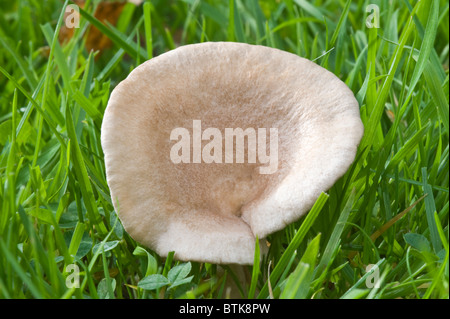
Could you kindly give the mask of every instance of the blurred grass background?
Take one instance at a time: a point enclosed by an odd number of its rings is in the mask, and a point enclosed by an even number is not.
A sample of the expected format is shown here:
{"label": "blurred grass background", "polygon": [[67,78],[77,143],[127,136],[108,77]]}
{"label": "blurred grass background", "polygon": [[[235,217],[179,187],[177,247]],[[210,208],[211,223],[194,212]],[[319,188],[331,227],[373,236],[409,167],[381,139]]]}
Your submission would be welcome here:
{"label": "blurred grass background", "polygon": [[[74,3],[55,0],[0,1],[0,298],[226,298],[225,277],[215,264],[173,261],[173,254],[164,259],[133,241],[124,231],[112,206],[106,181],[100,138],[102,116],[112,89],[143,61],[185,44],[209,41],[236,41],[275,47],[312,60],[337,75],[351,88],[360,104],[365,131],[354,165],[327,193],[322,195],[306,217],[267,238],[270,245],[269,254],[249,269],[253,280],[240,290],[244,298],[448,298],[449,124],[448,66],[449,60],[449,3],[442,0],[315,1],[295,0],[220,0],[146,1],[141,4],[95,1],[80,2],[80,28],[67,29],[65,7]],[[371,3],[379,7],[379,28],[369,28],[366,22],[375,23]],[[76,280],[71,264],[79,268],[79,287],[73,287]],[[378,274],[381,283],[374,286],[374,279]]]}

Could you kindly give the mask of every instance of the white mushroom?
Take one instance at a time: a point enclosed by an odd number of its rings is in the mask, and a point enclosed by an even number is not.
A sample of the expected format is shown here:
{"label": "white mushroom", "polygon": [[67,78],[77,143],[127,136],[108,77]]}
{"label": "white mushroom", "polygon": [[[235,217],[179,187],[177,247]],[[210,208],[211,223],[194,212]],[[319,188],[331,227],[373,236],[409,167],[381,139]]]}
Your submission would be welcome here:
{"label": "white mushroom", "polygon": [[[223,264],[253,264],[256,237],[263,238],[297,220],[309,210],[321,192],[326,191],[344,174],[354,159],[357,147],[363,133],[358,104],[350,89],[333,74],[312,62],[281,50],[260,46],[227,42],[209,42],[183,46],[145,62],[134,70],[112,92],[103,120],[101,140],[105,156],[107,179],[114,205],[127,232],[137,241],[164,256],[174,250],[176,259]],[[249,143],[245,143],[243,163],[239,163],[237,159],[240,155],[237,143],[233,153],[226,152],[226,128],[240,128],[259,135],[266,129],[266,140],[258,140],[258,148],[266,148],[266,154],[258,153],[256,163]],[[268,155],[272,141],[278,144],[276,169],[264,174],[260,169],[270,165],[263,155]],[[276,138],[270,140],[271,127]]]}

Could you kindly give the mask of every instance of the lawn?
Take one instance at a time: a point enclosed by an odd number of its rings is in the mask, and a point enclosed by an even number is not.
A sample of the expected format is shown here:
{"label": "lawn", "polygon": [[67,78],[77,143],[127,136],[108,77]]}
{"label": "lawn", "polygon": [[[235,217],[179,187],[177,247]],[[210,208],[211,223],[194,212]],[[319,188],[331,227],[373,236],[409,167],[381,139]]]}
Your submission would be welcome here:
{"label": "lawn", "polygon": [[[442,0],[307,1],[303,0],[220,0],[146,1],[140,5],[89,0],[79,9],[79,25],[63,13],[71,1],[10,0],[0,3],[0,298],[115,298],[119,299],[172,298],[227,298],[226,277],[234,278],[232,268],[206,263],[176,261],[172,254],[164,258],[133,240],[124,230],[113,207],[107,182],[100,138],[102,118],[112,89],[136,67],[147,60],[182,45],[210,41],[234,41],[273,47],[307,58],[338,76],[352,90],[358,101],[365,131],[353,164],[344,176],[319,197],[309,213],[294,223],[266,238],[270,252],[247,269],[252,278],[241,289],[242,298],[373,299],[449,299],[449,71],[449,2]],[[100,22],[106,16],[108,23]]]}

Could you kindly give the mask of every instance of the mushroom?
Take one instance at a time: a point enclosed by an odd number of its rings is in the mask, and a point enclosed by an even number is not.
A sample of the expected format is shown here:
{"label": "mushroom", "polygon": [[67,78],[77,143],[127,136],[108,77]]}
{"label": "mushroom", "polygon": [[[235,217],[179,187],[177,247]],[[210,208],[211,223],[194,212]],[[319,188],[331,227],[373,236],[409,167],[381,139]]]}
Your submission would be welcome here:
{"label": "mushroom", "polygon": [[[264,46],[227,42],[208,42],[183,46],[147,61],[135,69],[112,92],[105,112],[101,130],[101,141],[105,157],[106,175],[114,205],[126,231],[138,242],[152,249],[162,257],[175,250],[175,259],[222,264],[253,265],[256,235],[261,239],[297,220],[310,209],[321,192],[327,191],[346,171],[353,161],[363,132],[358,103],[350,89],[332,73],[310,61],[293,54]],[[227,144],[227,129],[235,133],[235,147],[227,150],[225,146],[233,146],[234,140]],[[267,159],[271,152],[276,153],[276,163],[270,163]],[[244,141],[237,135],[240,128],[244,135]],[[258,148],[256,152],[252,144],[256,139]]]}

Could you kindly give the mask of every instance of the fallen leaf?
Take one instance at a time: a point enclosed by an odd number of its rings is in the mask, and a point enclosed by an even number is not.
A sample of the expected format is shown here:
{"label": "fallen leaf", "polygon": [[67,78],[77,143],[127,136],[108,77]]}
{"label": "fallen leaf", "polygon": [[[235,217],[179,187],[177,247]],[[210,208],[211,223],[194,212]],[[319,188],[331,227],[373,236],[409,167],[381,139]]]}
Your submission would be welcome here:
{"label": "fallen leaf", "polygon": [[[101,22],[107,25],[106,21],[107,22],[112,25],[116,25],[125,4],[125,2],[100,2],[96,9],[94,16]],[[112,43],[110,39],[105,35],[99,31],[96,27],[90,26],[87,37],[86,42],[86,48],[88,52],[92,51],[99,51],[101,52],[111,47]]]}
{"label": "fallen leaf", "polygon": [[[103,1],[98,4],[94,13],[94,17],[104,24],[109,24],[116,26],[118,20],[126,3],[126,1]],[[88,52],[95,51],[103,52],[112,46],[111,40],[94,26],[90,26],[87,31],[85,37],[86,37],[86,41],[85,45]],[[59,32],[59,42],[62,44],[66,43],[74,36],[74,28],[68,28],[64,23]],[[74,0],[75,4],[84,9],[85,5],[85,0]],[[142,2],[142,0],[129,0],[127,1],[139,6]],[[66,12],[64,18],[65,19],[69,16],[70,12]],[[100,54],[95,57],[98,58]]]}

